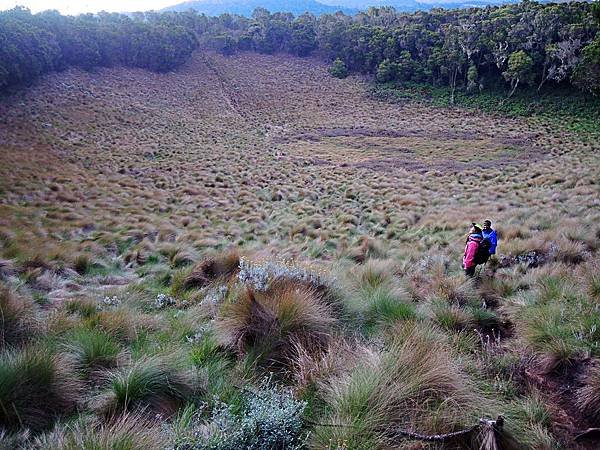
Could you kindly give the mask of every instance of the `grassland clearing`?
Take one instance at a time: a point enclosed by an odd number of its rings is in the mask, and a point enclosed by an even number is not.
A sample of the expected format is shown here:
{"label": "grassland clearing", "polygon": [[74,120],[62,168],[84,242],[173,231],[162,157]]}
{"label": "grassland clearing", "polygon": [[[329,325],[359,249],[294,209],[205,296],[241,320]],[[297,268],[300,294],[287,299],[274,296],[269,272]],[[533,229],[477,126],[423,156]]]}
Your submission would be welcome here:
{"label": "grassland clearing", "polygon": [[[53,74],[0,102],[0,277],[7,290],[2,292],[2,343],[11,340],[0,361],[0,372],[14,374],[16,367],[42,365],[49,376],[24,387],[0,388],[0,402],[14,404],[19,414],[1,417],[6,436],[33,447],[77,448],[80,442],[105,442],[122,437],[124,448],[135,448],[135,435],[152,448],[168,445],[226,446],[225,435],[238,428],[235,442],[250,446],[249,430],[260,425],[265,440],[300,448],[430,448],[394,433],[396,427],[424,433],[446,433],[470,426],[481,417],[506,416],[505,445],[516,440],[523,448],[594,448],[594,442],[573,443],[576,432],[597,425],[598,375],[600,328],[598,269],[600,226],[598,135],[588,130],[571,131],[538,118],[511,118],[458,108],[440,108],[421,102],[387,103],[373,99],[363,78],[333,79],[317,60],[241,53],[231,57],[199,52],[177,72],[162,74],[119,68]],[[479,283],[465,280],[460,267],[467,224],[491,218],[501,237],[498,260],[486,268]],[[28,425],[14,417],[30,417],[30,403],[49,385],[57,400]],[[481,435],[437,445],[443,448],[480,448]],[[61,414],[80,414],[83,422],[69,423],[55,411],[62,404]],[[18,435],[29,425],[36,436]],[[322,427],[313,422],[334,423],[341,427]]]}

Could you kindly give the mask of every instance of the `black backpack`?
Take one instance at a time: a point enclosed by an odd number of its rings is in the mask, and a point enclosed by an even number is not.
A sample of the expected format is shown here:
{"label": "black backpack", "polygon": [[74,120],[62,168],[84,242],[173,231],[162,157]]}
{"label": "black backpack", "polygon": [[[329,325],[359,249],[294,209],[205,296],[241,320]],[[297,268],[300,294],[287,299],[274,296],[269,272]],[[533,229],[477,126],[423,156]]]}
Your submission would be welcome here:
{"label": "black backpack", "polygon": [[490,240],[488,238],[484,238],[479,244],[474,257],[474,263],[477,265],[485,264],[488,260],[490,256],[490,249],[492,245]]}

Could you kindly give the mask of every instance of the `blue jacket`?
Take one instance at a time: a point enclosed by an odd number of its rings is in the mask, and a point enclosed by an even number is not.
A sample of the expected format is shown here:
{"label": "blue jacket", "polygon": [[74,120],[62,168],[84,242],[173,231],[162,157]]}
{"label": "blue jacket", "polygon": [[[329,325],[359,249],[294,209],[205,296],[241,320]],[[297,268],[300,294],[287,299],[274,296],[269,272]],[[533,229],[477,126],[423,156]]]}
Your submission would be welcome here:
{"label": "blue jacket", "polygon": [[497,235],[495,230],[491,229],[492,230],[483,230],[482,232],[484,240],[486,238],[490,240],[491,244],[490,251],[489,249],[490,255],[492,255],[496,253],[497,241]]}

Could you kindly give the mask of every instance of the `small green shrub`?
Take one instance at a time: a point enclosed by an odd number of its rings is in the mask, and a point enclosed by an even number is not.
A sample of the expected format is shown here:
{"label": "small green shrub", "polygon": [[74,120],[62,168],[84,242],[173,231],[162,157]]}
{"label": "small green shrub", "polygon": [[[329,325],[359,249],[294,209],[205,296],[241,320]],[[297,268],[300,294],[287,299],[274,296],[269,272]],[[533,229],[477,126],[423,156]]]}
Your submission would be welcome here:
{"label": "small green shrub", "polygon": [[329,72],[333,77],[342,79],[347,77],[349,73],[346,64],[339,58],[337,58],[329,69]]}
{"label": "small green shrub", "polygon": [[185,417],[187,426],[181,427],[176,440],[175,449],[180,450],[191,448],[202,450],[226,450],[249,449],[274,450],[282,449],[297,450],[304,448],[304,440],[302,434],[302,416],[307,403],[295,399],[290,390],[279,387],[267,380],[262,383],[258,389],[246,392],[243,398],[240,413],[236,412],[236,408],[223,404],[218,404],[212,413],[210,421],[206,426],[198,415]]}

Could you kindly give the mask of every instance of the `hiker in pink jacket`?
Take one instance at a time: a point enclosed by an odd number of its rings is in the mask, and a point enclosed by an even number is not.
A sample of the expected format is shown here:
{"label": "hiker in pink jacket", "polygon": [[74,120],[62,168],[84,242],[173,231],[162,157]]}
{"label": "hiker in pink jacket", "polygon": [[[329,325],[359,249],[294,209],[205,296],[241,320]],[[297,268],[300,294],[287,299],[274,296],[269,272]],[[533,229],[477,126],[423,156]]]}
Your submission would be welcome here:
{"label": "hiker in pink jacket", "polygon": [[472,224],[467,240],[464,254],[463,259],[463,266],[465,273],[468,277],[473,277],[475,273],[476,264],[475,259],[476,254],[479,246],[483,239],[482,232],[481,228],[475,224]]}

